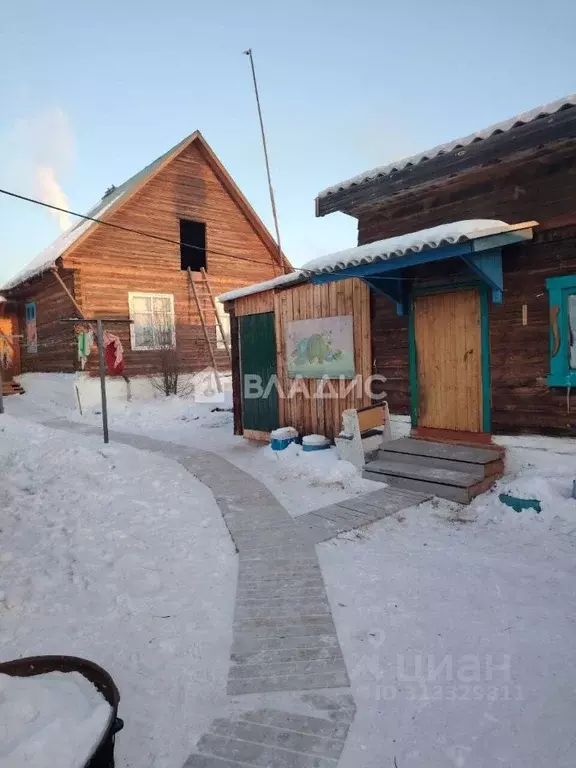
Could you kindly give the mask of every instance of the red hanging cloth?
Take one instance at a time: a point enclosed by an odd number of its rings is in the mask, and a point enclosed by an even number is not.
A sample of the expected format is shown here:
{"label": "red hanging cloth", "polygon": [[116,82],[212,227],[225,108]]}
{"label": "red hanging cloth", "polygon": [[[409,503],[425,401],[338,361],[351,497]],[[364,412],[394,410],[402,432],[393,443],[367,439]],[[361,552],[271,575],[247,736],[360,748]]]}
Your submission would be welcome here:
{"label": "red hanging cloth", "polygon": [[104,353],[107,370],[110,375],[123,375],[124,371],[123,348],[119,338],[116,336],[104,330],[103,338],[104,344]]}

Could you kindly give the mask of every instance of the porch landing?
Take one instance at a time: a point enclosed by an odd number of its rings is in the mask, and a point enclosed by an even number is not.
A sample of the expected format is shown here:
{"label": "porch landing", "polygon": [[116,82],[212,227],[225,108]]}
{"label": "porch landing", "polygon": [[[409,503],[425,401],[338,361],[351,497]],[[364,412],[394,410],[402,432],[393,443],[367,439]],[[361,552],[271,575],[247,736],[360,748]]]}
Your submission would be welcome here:
{"label": "porch landing", "polygon": [[403,438],[386,443],[384,448],[380,449],[366,465],[363,475],[367,479],[383,482],[395,487],[434,495],[464,504],[469,503],[475,496],[488,490],[503,473],[504,467],[502,449],[495,447],[485,448],[436,442],[411,438]]}

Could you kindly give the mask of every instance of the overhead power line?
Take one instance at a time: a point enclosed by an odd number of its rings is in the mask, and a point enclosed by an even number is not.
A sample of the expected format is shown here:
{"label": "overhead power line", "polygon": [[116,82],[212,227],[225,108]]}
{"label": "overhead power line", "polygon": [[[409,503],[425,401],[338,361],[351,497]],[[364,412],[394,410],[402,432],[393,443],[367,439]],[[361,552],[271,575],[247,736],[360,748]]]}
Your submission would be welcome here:
{"label": "overhead power line", "polygon": [[203,251],[209,254],[220,255],[228,257],[248,261],[255,264],[255,259],[250,258],[231,253],[189,244],[154,234],[141,231],[95,218],[88,215],[82,214],[7,190],[0,188],[0,193],[8,196],[14,198],[50,209],[65,213],[78,218],[94,222],[98,224],[159,241]]}

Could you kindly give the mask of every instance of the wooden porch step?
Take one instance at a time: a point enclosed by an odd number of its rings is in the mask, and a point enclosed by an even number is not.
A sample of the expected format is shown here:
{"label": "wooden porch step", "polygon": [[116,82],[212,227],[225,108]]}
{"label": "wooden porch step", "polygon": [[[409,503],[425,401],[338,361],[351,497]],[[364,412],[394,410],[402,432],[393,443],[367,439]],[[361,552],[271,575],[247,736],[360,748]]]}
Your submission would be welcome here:
{"label": "wooden porch step", "polygon": [[387,483],[392,486],[431,494],[464,504],[468,503],[477,495],[488,490],[495,481],[503,472],[502,450],[422,441],[412,438],[402,438],[385,444],[378,452],[375,458],[367,463],[363,474],[364,478]]}
{"label": "wooden porch step", "polygon": [[400,438],[385,444],[384,450],[398,453],[402,453],[414,456],[423,456],[447,459],[454,461],[459,461],[476,464],[485,464],[501,458],[504,452],[500,447],[486,448],[443,442],[437,442],[412,438]]}
{"label": "wooden porch step", "polygon": [[26,392],[21,385],[14,381],[2,381],[2,396],[8,396],[14,394],[23,394]]}
{"label": "wooden porch step", "polygon": [[502,448],[489,449],[419,440],[412,438],[402,438],[385,444],[379,451],[377,457],[387,461],[414,462],[421,466],[434,467],[488,477],[495,475],[501,475],[504,469]]}

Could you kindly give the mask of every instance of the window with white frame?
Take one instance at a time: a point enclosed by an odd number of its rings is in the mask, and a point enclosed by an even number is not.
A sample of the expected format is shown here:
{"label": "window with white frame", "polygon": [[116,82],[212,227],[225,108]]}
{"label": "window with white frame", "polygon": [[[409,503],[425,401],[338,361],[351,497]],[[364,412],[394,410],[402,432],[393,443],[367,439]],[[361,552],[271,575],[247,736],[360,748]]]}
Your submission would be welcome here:
{"label": "window with white frame", "polygon": [[147,293],[131,293],[129,295],[129,304],[130,318],[133,322],[131,326],[131,349],[136,350],[153,350],[174,347],[176,342],[174,303],[174,298],[172,294]]}

